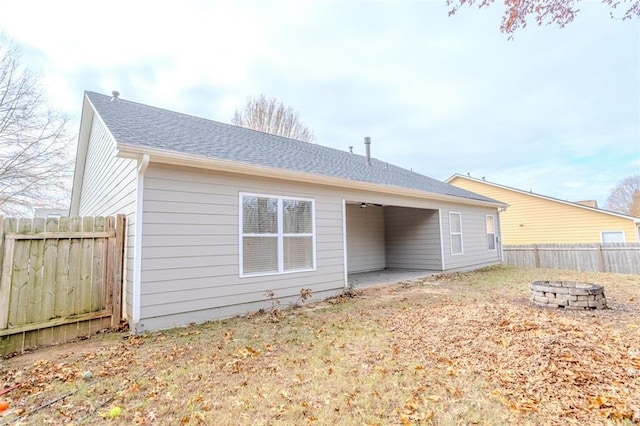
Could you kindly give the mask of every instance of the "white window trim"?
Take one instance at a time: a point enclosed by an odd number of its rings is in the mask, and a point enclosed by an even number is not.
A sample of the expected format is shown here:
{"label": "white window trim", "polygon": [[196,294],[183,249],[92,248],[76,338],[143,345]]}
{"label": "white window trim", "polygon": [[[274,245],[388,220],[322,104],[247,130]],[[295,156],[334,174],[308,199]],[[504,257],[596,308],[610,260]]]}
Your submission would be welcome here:
{"label": "white window trim", "polygon": [[[496,218],[494,215],[490,214],[486,214],[485,217],[485,232],[486,230],[486,226],[487,218],[491,216],[493,223],[493,232],[494,248],[492,249],[488,247],[488,251],[496,251],[497,249],[497,243],[496,222]],[[489,233],[487,231],[486,234],[488,238]],[[488,239],[487,242],[488,244]]]}
{"label": "white window trim", "polygon": [[621,243],[626,243],[626,233],[622,230],[612,230],[610,231],[601,231],[600,234],[600,242],[603,243],[604,243],[604,234],[611,233],[617,233],[622,234],[623,240]]}
{"label": "white window trim", "polygon": [[[455,211],[449,211],[449,222],[450,244],[450,251],[452,256],[464,255],[464,249],[462,219],[462,213]],[[460,234],[460,246],[461,250],[458,254],[453,252],[453,236]],[[460,228],[460,232],[453,232],[451,224],[453,219],[451,219],[452,215],[458,215]]]}
{"label": "white window trim", "polygon": [[[288,196],[240,192],[239,197],[239,278],[244,278],[265,276],[280,275],[303,272],[312,272],[317,270],[316,229],[315,199],[292,196]],[[243,196],[254,197],[272,198],[277,199],[278,205],[277,218],[278,234],[244,234],[243,229]],[[247,237],[256,236],[266,236],[277,237],[277,247],[278,271],[274,272],[264,272],[244,274],[243,267],[244,263],[243,254],[243,239],[246,235]],[[283,218],[282,207],[284,199],[289,200],[306,201],[311,203],[311,219],[312,233],[288,234],[283,232]],[[284,271],[284,237],[293,237],[312,237],[312,268],[288,270]]]}

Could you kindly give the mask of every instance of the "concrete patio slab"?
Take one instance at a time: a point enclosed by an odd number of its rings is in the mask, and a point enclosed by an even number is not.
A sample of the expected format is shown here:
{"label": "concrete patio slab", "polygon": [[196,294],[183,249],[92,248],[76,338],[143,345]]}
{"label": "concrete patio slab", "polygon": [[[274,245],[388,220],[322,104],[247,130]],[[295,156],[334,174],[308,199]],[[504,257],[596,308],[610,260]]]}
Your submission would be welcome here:
{"label": "concrete patio slab", "polygon": [[381,270],[377,271],[351,274],[348,275],[348,280],[350,288],[360,288],[378,285],[392,284],[398,282],[415,280],[440,273],[442,271],[416,270]]}

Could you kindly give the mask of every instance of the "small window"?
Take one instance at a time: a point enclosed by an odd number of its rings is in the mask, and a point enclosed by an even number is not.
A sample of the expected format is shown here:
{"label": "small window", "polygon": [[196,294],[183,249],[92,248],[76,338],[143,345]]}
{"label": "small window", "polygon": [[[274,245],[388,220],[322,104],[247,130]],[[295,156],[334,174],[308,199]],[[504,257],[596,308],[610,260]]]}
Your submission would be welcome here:
{"label": "small window", "polygon": [[449,212],[450,239],[451,243],[451,255],[458,255],[463,254],[463,239],[461,219],[461,213],[457,212]]}
{"label": "small window", "polygon": [[486,215],[486,230],[487,238],[488,250],[496,250],[496,244],[495,221],[493,215]]}
{"label": "small window", "polygon": [[605,231],[601,233],[601,242],[604,243],[626,243],[624,231]]}
{"label": "small window", "polygon": [[315,269],[314,201],[310,200],[261,195],[241,194],[240,221],[241,225],[240,276],[262,275]]}

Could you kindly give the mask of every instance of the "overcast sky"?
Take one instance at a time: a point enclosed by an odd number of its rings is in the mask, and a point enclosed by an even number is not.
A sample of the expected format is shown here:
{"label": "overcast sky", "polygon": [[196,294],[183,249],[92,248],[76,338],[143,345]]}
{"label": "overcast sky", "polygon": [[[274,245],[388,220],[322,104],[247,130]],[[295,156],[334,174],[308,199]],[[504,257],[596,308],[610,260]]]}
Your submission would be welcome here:
{"label": "overcast sky", "polygon": [[576,21],[564,29],[531,25],[510,40],[500,32],[501,2],[483,10],[468,8],[449,18],[445,1],[275,1],[271,2],[191,1],[170,2],[118,1],[39,1],[19,0],[0,4],[0,28],[23,48],[23,62],[43,74],[42,80],[53,105],[73,117],[77,129],[84,89],[108,94],[117,89],[125,99],[225,122],[247,98],[261,93],[276,97],[298,110],[303,121],[315,132],[318,144],[364,153],[363,136],[372,137],[372,156],[444,181],[454,173],[465,173],[503,184],[567,200],[597,199],[602,207],[611,188],[624,177],[640,171],[640,21],[611,20],[607,9],[595,2],[585,1]]}

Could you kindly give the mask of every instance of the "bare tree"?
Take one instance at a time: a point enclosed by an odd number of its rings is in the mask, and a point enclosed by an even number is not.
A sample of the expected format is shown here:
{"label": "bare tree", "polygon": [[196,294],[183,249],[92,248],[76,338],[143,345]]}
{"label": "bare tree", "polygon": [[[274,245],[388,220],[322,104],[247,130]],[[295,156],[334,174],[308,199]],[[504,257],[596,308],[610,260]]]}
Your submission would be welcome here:
{"label": "bare tree", "polygon": [[620,182],[611,192],[607,200],[605,207],[606,209],[631,216],[640,217],[640,174],[636,174],[627,177]]}
{"label": "bare tree", "polygon": [[315,137],[311,130],[300,121],[298,114],[292,107],[286,106],[274,97],[268,99],[263,93],[259,96],[254,98],[248,98],[247,103],[242,110],[236,109],[232,120],[232,124],[277,135],[308,142],[315,142]]}
{"label": "bare tree", "polygon": [[[578,5],[581,0],[504,0],[505,11],[502,20],[500,30],[511,38],[516,30],[526,27],[528,17],[533,17],[538,25],[556,25],[561,28],[572,22],[579,12]],[[610,17],[625,20],[640,17],[640,0],[599,0],[610,9]],[[447,4],[450,8],[449,16],[454,15],[461,7],[477,5],[481,9],[495,2],[495,0],[447,0]],[[613,11],[622,12],[616,16]]]}
{"label": "bare tree", "polygon": [[0,215],[23,215],[38,207],[60,207],[67,204],[72,161],[69,153],[71,141],[68,132],[68,120],[50,109],[40,86],[37,74],[22,65],[20,49],[4,34],[0,34]]}

